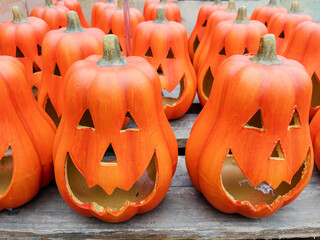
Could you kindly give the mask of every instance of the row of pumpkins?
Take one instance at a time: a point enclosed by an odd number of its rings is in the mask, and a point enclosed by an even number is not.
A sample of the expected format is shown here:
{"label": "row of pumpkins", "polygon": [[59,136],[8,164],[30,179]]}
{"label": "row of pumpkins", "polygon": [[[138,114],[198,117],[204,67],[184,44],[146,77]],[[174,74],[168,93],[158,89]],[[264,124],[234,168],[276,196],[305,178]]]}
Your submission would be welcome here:
{"label": "row of pumpkins", "polygon": [[[25,18],[18,7],[13,7],[14,20],[3,22],[0,26],[0,53],[7,56],[0,56],[0,109],[1,113],[0,174],[0,209],[13,208],[23,205],[35,196],[39,190],[51,181],[54,175],[61,195],[72,208],[83,215],[96,217],[105,221],[116,222],[124,221],[139,213],[147,212],[156,207],[166,194],[177,165],[177,142],[168,120],[180,117],[187,111],[195,97],[197,78],[189,56],[197,66],[199,98],[204,107],[194,125],[186,149],[186,161],[189,174],[194,185],[208,200],[211,204],[223,212],[232,213],[236,212],[252,218],[266,217],[295,199],[302,191],[311,177],[313,166],[313,152],[309,129],[309,112],[312,94],[312,82],[304,67],[299,63],[276,54],[276,35],[268,34],[265,25],[256,21],[250,21],[244,6],[235,13],[234,1],[230,0],[228,9],[218,1],[201,8],[196,26],[189,40],[189,50],[186,30],[179,22],[181,18],[176,6],[170,2],[147,0],[144,12],[154,20],[135,24],[144,19],[139,10],[130,9],[131,26],[133,48],[131,57],[126,57],[123,11],[115,8],[115,2],[99,2],[93,8],[92,23],[105,29],[87,28],[79,3],[75,0],[56,1],[46,0],[46,6],[34,9],[30,14],[36,17]],[[319,143],[320,115],[316,114],[311,124],[316,156]],[[304,52],[308,45],[301,45],[316,38],[316,30],[313,36],[299,35],[298,47],[292,48],[297,55],[300,46]],[[162,88],[171,91],[180,83],[180,94],[177,99],[161,96]],[[317,63],[311,57],[306,60],[314,71]],[[280,31],[277,44],[284,44],[285,38]],[[37,101],[33,97],[31,88],[38,88]],[[272,25],[272,20],[262,20],[268,27]],[[290,23],[288,32],[297,32]],[[318,50],[315,44],[310,50],[314,53]],[[199,81],[202,72],[206,72],[203,81]],[[287,46],[293,45],[297,41],[290,40]],[[260,9],[276,9],[274,5]],[[201,90],[207,99],[201,100]],[[284,27],[284,36],[290,36]],[[209,14],[209,9],[216,9],[214,13]],[[60,4],[77,11],[70,11]],[[206,31],[215,24],[214,30]]]}

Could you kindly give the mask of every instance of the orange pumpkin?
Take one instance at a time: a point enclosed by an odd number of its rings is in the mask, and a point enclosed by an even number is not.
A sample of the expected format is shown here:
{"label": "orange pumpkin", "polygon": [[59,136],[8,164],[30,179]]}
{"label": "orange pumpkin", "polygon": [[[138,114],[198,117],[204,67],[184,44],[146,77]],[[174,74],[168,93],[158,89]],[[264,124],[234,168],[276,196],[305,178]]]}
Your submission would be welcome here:
{"label": "orange pumpkin", "polygon": [[[177,162],[177,143],[173,132],[162,108],[160,89],[160,82],[156,72],[147,61],[139,57],[122,57],[116,35],[107,35],[104,40],[104,53],[102,57],[97,55],[91,56],[84,60],[75,63],[68,69],[65,105],[66,109],[59,127],[55,141],[55,174],[57,185],[62,196],[73,209],[86,216],[94,216],[108,222],[118,222],[127,220],[136,214],[148,212],[159,204],[168,190]],[[128,125],[123,125],[130,119]]]}
{"label": "orange pumpkin", "polygon": [[53,0],[45,0],[45,6],[41,6],[33,9],[31,12],[30,16],[38,17],[38,18],[42,19],[49,25],[50,29],[50,30],[62,28],[67,26],[67,13],[69,9],[63,6],[55,6],[52,1]]}
{"label": "orange pumpkin", "polygon": [[268,216],[294,200],[301,192],[307,184],[311,176],[313,167],[313,154],[308,122],[309,106],[311,98],[312,88],[308,75],[302,65],[295,61],[276,55],[276,49],[275,38],[271,33],[262,37],[258,52],[254,57],[239,55],[232,56],[223,62],[219,67],[213,87],[213,92],[204,108],[196,120],[186,147],[186,163],[189,174],[194,185],[214,207],[226,213],[238,213],[251,218],[259,218]]}
{"label": "orange pumpkin", "polygon": [[270,0],[268,5],[266,6],[262,5],[255,8],[251,16],[251,20],[257,20],[261,22],[266,25],[267,27],[271,17],[277,13],[281,12],[285,13],[287,12],[286,8],[282,7],[279,7],[278,4],[277,0]]}
{"label": "orange pumpkin", "polygon": [[32,17],[25,18],[22,13],[20,8],[17,6],[12,7],[13,16],[13,20],[4,21],[4,22],[0,24],[0,54],[15,57],[25,66],[26,71],[26,75],[30,88],[35,87],[36,89],[39,88],[42,72],[42,42],[45,34],[49,31],[49,27],[46,22],[38,18]]}
{"label": "orange pumpkin", "polygon": [[275,35],[277,44],[277,53],[280,55],[284,55],[287,49],[288,44],[290,40],[295,32],[298,24],[304,21],[312,21],[312,17],[308,15],[302,13],[299,6],[298,1],[293,1],[291,4],[291,8],[289,12],[287,13],[279,12],[281,13],[276,14],[271,18],[269,22],[268,29],[269,33],[271,33]]}
{"label": "orange pumpkin", "polygon": [[283,54],[288,58],[293,59],[298,61],[303,64],[310,77],[312,81],[313,87],[313,91],[311,104],[310,111],[310,120],[320,108],[320,79],[319,81],[320,73],[320,63],[319,65],[320,50],[318,46],[320,39],[319,33],[320,29],[320,24],[315,22],[307,21],[302,21],[296,28],[295,33],[293,33],[292,37],[288,44],[287,51]]}
{"label": "orange pumpkin", "polygon": [[162,88],[171,93],[176,88],[180,88],[178,96],[174,96],[169,94],[163,93],[162,101],[164,109],[168,119],[175,119],[180,117],[185,114],[191,105],[195,96],[196,90],[196,76],[192,64],[188,55],[187,34],[186,30],[182,24],[171,21],[172,22],[167,21],[165,10],[162,6],[157,9],[157,17],[155,21],[144,22],[138,25],[133,37],[133,55],[144,57],[158,72],[160,79]]}
{"label": "orange pumpkin", "polygon": [[320,116],[319,112],[316,112],[315,115],[310,123],[310,129],[311,137],[313,145],[315,161],[316,164],[318,169],[320,169],[320,130]]}
{"label": "orange pumpkin", "polygon": [[[107,23],[100,22],[100,19],[103,15],[105,10],[109,8],[116,8],[117,6],[117,2],[116,4],[113,0],[109,0],[107,1],[100,1],[94,4],[91,14],[91,26],[99,28],[108,32],[110,31],[110,25],[105,24]],[[109,18],[109,20],[108,23],[110,20]],[[97,25],[100,24],[102,25]]]}
{"label": "orange pumpkin", "polygon": [[258,21],[253,20],[249,21],[247,17],[247,10],[245,6],[238,8],[238,14],[236,20],[223,21],[217,25],[214,29],[215,34],[208,41],[204,37],[204,41],[200,45],[206,43],[209,51],[201,53],[200,51],[195,54],[202,54],[203,63],[200,67],[197,75],[198,85],[197,92],[201,105],[204,106],[208,100],[217,70],[219,66],[224,60],[233,55],[257,52],[259,45],[259,41],[262,36],[268,33],[265,25]]}
{"label": "orange pumpkin", "polygon": [[[154,3],[158,3],[161,1],[159,0],[146,0],[144,4],[144,7],[143,12],[146,12],[146,10],[149,6],[149,5]],[[173,3],[173,1],[171,0],[167,0],[168,5],[169,4]]]}
{"label": "orange pumpkin", "polygon": [[153,22],[156,18],[157,14],[157,8],[159,7],[163,7],[165,10],[167,19],[170,21],[175,21],[181,23],[181,15],[179,7],[174,3],[172,2],[170,3],[166,1],[168,0],[160,0],[159,2],[155,1],[149,4],[147,4],[147,6],[144,10],[143,15],[144,13],[144,19],[147,21],[152,20]]}
{"label": "orange pumpkin", "polygon": [[0,210],[18,207],[28,202],[37,194],[39,190],[51,181],[53,177],[52,150],[55,133],[55,127],[53,123],[37,103],[33,96],[26,79],[24,66],[17,59],[10,56],[0,56],[0,113],[2,117],[0,119],[0,134],[1,138],[0,145],[0,177],[1,181],[0,186]]}
{"label": "orange pumpkin", "polygon": [[221,0],[214,0],[214,3],[203,4],[199,11],[196,24],[189,38],[188,45],[190,57],[192,61],[194,57],[194,55],[199,45],[202,40],[205,30],[207,26],[208,19],[211,14],[217,11],[223,11],[227,9],[228,5],[227,4],[223,4],[222,5]]}
{"label": "orange pumpkin", "polygon": [[76,11],[79,17],[81,25],[86,28],[90,27],[89,26],[88,22],[86,20],[82,11],[81,5],[79,4],[78,0],[53,0],[54,5],[59,6],[63,6],[69,9],[69,10]]}
{"label": "orange pumpkin", "polygon": [[83,59],[93,54],[97,54],[102,53],[102,44],[104,33],[100,29],[94,28],[89,28],[85,29],[81,27],[77,13],[73,11],[68,11],[68,24],[67,28],[62,28],[58,30],[50,31],[45,37],[43,41],[43,65],[44,63],[42,78],[38,96],[38,101],[58,127],[63,110],[63,97],[64,79],[66,72],[70,65],[76,61]]}

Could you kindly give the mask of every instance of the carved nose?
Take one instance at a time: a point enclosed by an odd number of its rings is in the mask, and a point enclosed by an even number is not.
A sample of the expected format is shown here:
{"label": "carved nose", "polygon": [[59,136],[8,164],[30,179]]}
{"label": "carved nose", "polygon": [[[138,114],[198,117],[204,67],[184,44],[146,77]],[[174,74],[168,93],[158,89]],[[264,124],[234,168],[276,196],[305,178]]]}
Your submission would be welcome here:
{"label": "carved nose", "polygon": [[274,148],[270,158],[272,160],[285,160],[284,153],[281,146],[280,141],[281,140],[279,140]]}

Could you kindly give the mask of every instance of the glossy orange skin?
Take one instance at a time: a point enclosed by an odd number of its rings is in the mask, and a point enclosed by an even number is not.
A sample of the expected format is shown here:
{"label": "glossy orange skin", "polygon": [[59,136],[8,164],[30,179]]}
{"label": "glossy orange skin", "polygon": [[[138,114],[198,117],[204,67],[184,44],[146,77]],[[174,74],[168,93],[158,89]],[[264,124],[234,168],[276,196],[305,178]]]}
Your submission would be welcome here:
{"label": "glossy orange skin", "polygon": [[[183,95],[179,99],[174,106],[166,105],[164,106],[164,110],[168,119],[176,119],[185,114],[191,105],[195,96],[196,90],[196,76],[192,64],[188,55],[187,33],[183,25],[173,21],[161,24],[150,21],[139,24],[133,36],[133,46],[132,55],[144,57],[157,70],[161,63],[164,76],[160,76],[161,88],[170,92],[177,86],[184,75],[185,75],[185,86]],[[167,55],[171,47],[175,56],[173,59],[167,59]],[[153,53],[153,57],[144,56],[150,46]]]}
{"label": "glossy orange skin", "polygon": [[[306,69],[306,70],[311,78],[314,73],[319,77],[320,75],[320,66],[319,61],[320,53],[318,45],[320,40],[319,32],[320,30],[320,24],[315,22],[308,21],[304,21],[297,26],[296,30],[291,39],[288,45],[287,51],[284,52],[284,56],[288,58],[293,59],[300,62]],[[319,110],[320,106],[314,107],[310,106],[310,120],[315,114]]]}
{"label": "glossy orange skin", "polygon": [[58,29],[62,27],[66,27],[67,25],[67,13],[69,9],[63,6],[49,7],[40,6],[40,7],[35,8],[31,11],[30,16],[36,17],[41,19],[45,21],[49,26],[50,30]]}
{"label": "glossy orange skin", "polygon": [[95,3],[92,9],[91,16],[91,25],[92,27],[96,27],[108,32],[108,34],[110,30],[110,26],[105,23],[101,22],[100,21],[101,16],[103,15],[105,10],[108,8],[114,8],[114,10],[117,6],[117,3],[115,2],[110,2],[100,1],[96,3]]}
{"label": "glossy orange skin", "polygon": [[255,8],[251,16],[251,20],[255,20],[259,21],[267,26],[269,25],[269,20],[270,22],[271,17],[280,12],[285,13],[287,13],[287,9],[283,7],[275,6],[266,6],[262,5]]}
{"label": "glossy orange skin", "polygon": [[157,12],[157,8],[159,7],[163,7],[165,10],[167,19],[170,21],[175,21],[181,23],[181,15],[179,7],[174,3],[170,3],[166,2],[166,3],[157,2],[153,2],[149,4],[148,4],[143,13],[144,15],[145,21],[149,21],[150,20],[154,21],[156,18]]}
{"label": "glossy orange skin", "polygon": [[[69,69],[66,77],[68,82],[65,101],[66,111],[62,118],[55,140],[55,174],[57,185],[62,196],[73,209],[81,214],[88,216],[94,216],[108,222],[119,222],[127,220],[136,214],[145,213],[156,207],[168,191],[173,174],[176,168],[178,155],[177,150],[177,143],[173,132],[162,108],[161,91],[160,83],[157,73],[147,61],[139,57],[131,57],[125,58],[129,63],[124,66],[100,67],[97,63],[101,56],[95,55],[74,64]],[[155,152],[157,160],[157,182],[154,190],[141,205],[127,204],[117,211],[113,212],[108,208],[101,212],[97,212],[91,204],[81,204],[74,201],[66,188],[65,171],[65,160],[68,151],[74,163],[85,177],[89,187],[100,185],[106,193],[111,194],[115,188],[128,189],[134,184],[144,171]],[[118,166],[100,166],[101,156],[111,142],[117,155]],[[96,130],[88,129],[80,129],[76,128],[86,108],[90,110]],[[124,133],[120,133],[127,110],[130,111],[140,131],[128,130]]]}
{"label": "glossy orange skin", "polygon": [[[211,72],[214,78],[218,68],[223,61],[232,55],[241,54],[245,53],[245,47],[251,53],[257,52],[259,45],[259,41],[262,36],[268,33],[265,25],[258,21],[251,21],[248,23],[235,23],[233,19],[228,21],[224,21],[218,24],[214,29],[215,34],[212,37],[204,38],[202,43],[200,43],[199,48],[200,48],[201,44],[206,44],[207,51],[203,51],[202,55],[203,63],[199,66],[198,75],[197,73],[198,86],[197,90],[199,99],[202,106],[206,104],[208,98],[204,92],[203,87],[204,79],[209,68],[211,69]],[[220,55],[219,53],[224,46],[225,48],[226,55]],[[199,54],[201,54],[200,49]]]}
{"label": "glossy orange skin", "polygon": [[34,17],[27,17],[28,22],[16,24],[11,22],[11,20],[5,21],[0,24],[0,54],[9,56],[16,57],[16,48],[18,47],[21,51],[25,57],[21,58],[16,58],[25,66],[26,72],[26,76],[29,84],[31,88],[35,86],[39,88],[42,72],[40,71],[33,74],[33,61],[38,65],[41,70],[43,66],[42,61],[42,56],[38,54],[37,45],[42,46],[42,42],[45,35],[49,30],[48,24],[41,19]]}
{"label": "glossy orange skin", "polygon": [[[301,192],[307,184],[311,176],[313,167],[313,154],[308,123],[309,106],[311,98],[312,88],[308,75],[302,65],[295,61],[278,56],[283,63],[282,65],[266,65],[255,63],[250,60],[250,56],[236,55],[230,57],[220,65],[213,86],[213,91],[207,103],[196,120],[186,147],[186,162],[189,175],[194,185],[207,199],[212,205],[221,211],[228,213],[238,213],[251,218],[259,218],[268,216],[295,199]],[[228,197],[222,185],[221,178],[221,171],[223,163],[230,148],[239,167],[252,184],[256,186],[264,181],[274,189],[283,181],[290,182],[294,174],[301,166],[309,151],[310,155],[307,171],[302,179],[290,192],[268,206],[264,202],[254,207],[248,202],[235,202]],[[247,122],[260,107],[264,130],[259,130],[244,128]],[[279,140],[285,155],[285,161],[276,161],[269,159],[277,141]],[[299,114],[301,126],[287,129],[296,107]]]}
{"label": "glossy orange skin", "polygon": [[207,26],[203,26],[203,25],[208,19],[210,15],[217,11],[223,11],[227,9],[228,5],[226,4],[221,5],[223,4],[207,3],[209,4],[204,4],[200,9],[198,15],[196,24],[189,38],[188,45],[190,57],[192,61],[194,57],[194,44],[196,37],[198,37],[200,43],[202,41],[205,31],[205,30]]}
{"label": "glossy orange skin", "polygon": [[[102,54],[103,50],[103,38],[105,34],[100,29],[94,28],[87,28],[84,32],[72,33],[67,33],[65,28],[60,28],[62,29],[50,31],[45,37],[43,41],[43,63],[44,65],[41,83],[38,94],[38,102],[44,109],[48,96],[59,118],[63,112],[63,91],[65,82],[64,77],[70,65],[75,62],[94,54]],[[54,69],[56,62],[58,66],[62,77],[60,77],[53,74]]]}
{"label": "glossy orange skin", "polygon": [[[304,21],[313,21],[312,17],[308,15],[301,13],[285,13],[281,12],[276,14],[271,18],[269,22],[268,29],[269,33],[270,33],[274,34],[276,39],[277,45],[277,53],[280,55],[284,55],[284,54],[287,50],[288,44],[290,40],[295,32],[298,24]],[[282,31],[284,31],[285,37],[283,38],[279,38],[279,34],[280,35]]]}
{"label": "glossy orange skin", "polygon": [[76,11],[78,15],[82,26],[86,28],[90,27],[84,16],[83,12],[82,11],[81,5],[79,4],[78,0],[63,0],[59,1],[57,0],[53,0],[54,5],[59,6],[63,6],[67,8],[71,11]]}
{"label": "glossy orange skin", "polygon": [[311,122],[310,123],[310,130],[312,142],[313,143],[314,155],[315,162],[317,166],[318,169],[320,169],[320,130],[320,116],[319,112],[316,112]]}
{"label": "glossy orange skin", "polygon": [[0,122],[1,126],[0,131],[1,136],[0,147],[0,156],[3,157],[9,146],[11,147],[13,159],[13,174],[10,185],[6,191],[0,197],[0,210],[19,207],[32,199],[38,192],[38,191],[52,180],[53,176],[52,151],[55,134],[55,127],[53,123],[50,119],[37,103],[33,96],[26,79],[24,66],[15,58],[8,56],[0,56],[0,103],[1,115]]}

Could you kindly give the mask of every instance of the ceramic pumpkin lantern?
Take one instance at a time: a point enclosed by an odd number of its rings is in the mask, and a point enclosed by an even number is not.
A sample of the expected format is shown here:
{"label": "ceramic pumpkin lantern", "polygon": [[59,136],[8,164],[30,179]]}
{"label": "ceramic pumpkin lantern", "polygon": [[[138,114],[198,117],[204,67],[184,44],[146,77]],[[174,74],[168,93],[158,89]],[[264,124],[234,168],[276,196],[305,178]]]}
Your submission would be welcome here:
{"label": "ceramic pumpkin lantern", "polygon": [[[107,23],[102,24],[104,23],[100,22],[100,19],[103,15],[105,10],[109,8],[114,8],[114,10],[117,6],[117,2],[116,4],[113,0],[109,0],[105,1],[100,1],[94,4],[91,14],[91,26],[99,28],[103,30],[106,24]],[[110,32],[110,26],[108,25],[105,27],[107,28],[106,31]],[[100,23],[101,26],[97,25]]]}
{"label": "ceramic pumpkin lantern", "polygon": [[196,24],[189,38],[188,45],[190,57],[192,61],[194,57],[194,55],[199,45],[202,40],[205,30],[207,26],[208,19],[211,14],[217,11],[223,11],[227,9],[228,5],[227,4],[223,4],[222,5],[221,0],[214,0],[214,2],[212,3],[204,4],[200,9],[198,15]]}
{"label": "ceramic pumpkin lantern", "polygon": [[174,3],[172,2],[167,2],[167,0],[161,0],[158,2],[156,1],[149,4],[147,6],[144,10],[144,13],[143,11],[145,21],[149,21],[150,20],[154,21],[155,20],[157,15],[157,11],[158,7],[163,7],[165,10],[166,16],[169,22],[170,21],[175,21],[181,23],[181,15],[179,7]]}
{"label": "ceramic pumpkin lantern", "polygon": [[38,18],[32,17],[25,18],[22,13],[20,8],[17,6],[12,7],[13,16],[13,20],[5,21],[0,24],[0,54],[15,57],[25,66],[26,71],[26,75],[30,88],[35,87],[36,89],[39,88],[41,78],[42,70],[42,42],[45,34],[49,31],[49,27],[46,22]]}
{"label": "ceramic pumpkin lantern", "polygon": [[64,102],[66,107],[55,141],[55,174],[57,185],[62,196],[73,209],[86,216],[94,216],[108,222],[119,222],[127,220],[136,214],[148,212],[152,209],[162,200],[169,188],[172,176],[175,170],[177,162],[177,144],[174,134],[162,109],[159,78],[151,65],[141,57],[122,57],[116,35],[107,35],[104,40],[104,53],[102,57],[97,55],[91,56],[84,60],[74,63],[68,70],[67,77],[66,98]]}
{"label": "ceramic pumpkin lantern", "polygon": [[42,78],[38,96],[38,101],[58,127],[63,110],[63,99],[64,79],[66,72],[70,65],[76,61],[83,59],[93,54],[97,54],[102,53],[104,32],[96,28],[89,28],[85,29],[81,27],[77,13],[73,11],[68,11],[68,24],[67,28],[62,28],[58,30],[50,31],[45,37],[43,41],[43,65],[44,63]]}
{"label": "ceramic pumpkin lantern", "polygon": [[213,92],[204,108],[196,120],[186,147],[186,161],[188,172],[194,185],[207,199],[212,205],[221,211],[228,213],[238,213],[251,218],[259,218],[268,216],[295,199],[301,192],[307,184],[311,176],[313,167],[313,154],[308,123],[309,106],[311,98],[312,88],[308,75],[302,65],[295,61],[276,55],[275,38],[271,33],[262,37],[258,53],[254,57],[239,55],[231,56],[220,65],[214,84]]}
{"label": "ceramic pumpkin lantern", "polygon": [[53,0],[54,5],[59,6],[63,6],[67,8],[72,11],[76,11],[79,17],[81,25],[86,28],[90,27],[89,26],[88,22],[86,20],[82,11],[81,5],[79,4],[78,0]]}
{"label": "ceramic pumpkin lantern", "polygon": [[51,181],[53,177],[52,150],[55,133],[55,127],[53,123],[37,103],[33,96],[26,79],[24,66],[17,59],[10,56],[0,56],[0,112],[1,116],[0,121],[1,128],[0,129],[1,138],[0,145],[0,154],[1,158],[0,163],[0,210],[18,207],[28,202],[37,194],[39,190]]}
{"label": "ceramic pumpkin lantern", "polygon": [[155,21],[144,22],[138,25],[133,37],[133,48],[132,55],[144,57],[158,72],[160,78],[162,89],[164,89],[168,92],[173,92],[175,88],[180,88],[178,96],[163,93],[162,100],[164,109],[168,119],[175,119],[180,117],[185,114],[191,105],[195,96],[196,90],[196,76],[192,64],[188,55],[187,37],[187,33],[183,25],[179,23],[171,21],[172,22],[167,21],[165,11],[163,7],[159,7],[157,10],[157,17]]}
{"label": "ceramic pumpkin lantern", "polygon": [[207,42],[209,51],[202,53],[203,63],[200,67],[197,75],[198,85],[197,92],[201,105],[204,106],[208,100],[217,70],[219,66],[224,60],[233,55],[240,54],[244,54],[257,52],[260,38],[267,33],[267,28],[261,22],[253,20],[249,21],[247,17],[247,10],[245,6],[238,8],[238,14],[236,20],[230,20],[219,23],[214,29],[215,34],[210,38],[211,42]]}
{"label": "ceramic pumpkin lantern", "polygon": [[312,21],[312,17],[308,15],[302,13],[302,12],[299,6],[298,1],[293,1],[291,4],[291,8],[289,12],[285,13],[281,12],[276,14],[271,18],[269,22],[268,29],[269,33],[271,33],[275,35],[277,44],[277,53],[280,55],[284,55],[287,49],[288,44],[292,36],[295,32],[298,24],[304,21]]}
{"label": "ceramic pumpkin lantern", "polygon": [[49,25],[51,31],[52,30],[61,28],[67,26],[67,13],[69,9],[63,6],[55,6],[52,1],[53,0],[45,0],[45,6],[41,6],[33,9],[30,14],[30,16],[37,17],[43,20]]}

